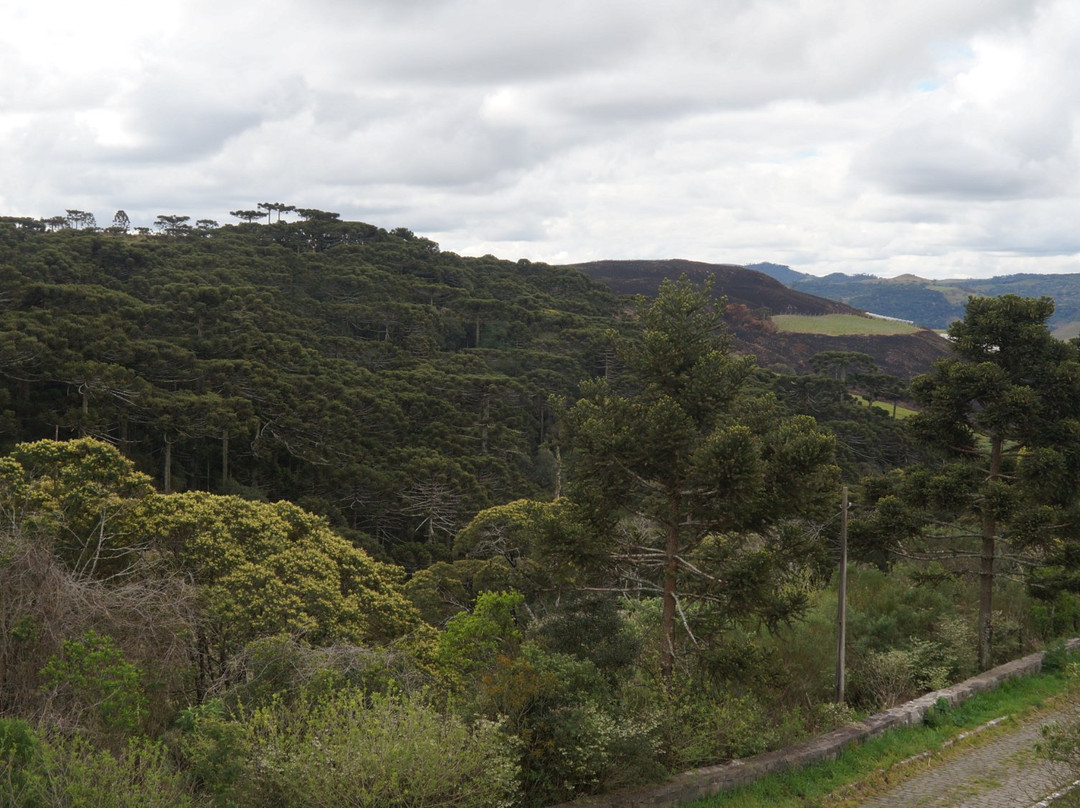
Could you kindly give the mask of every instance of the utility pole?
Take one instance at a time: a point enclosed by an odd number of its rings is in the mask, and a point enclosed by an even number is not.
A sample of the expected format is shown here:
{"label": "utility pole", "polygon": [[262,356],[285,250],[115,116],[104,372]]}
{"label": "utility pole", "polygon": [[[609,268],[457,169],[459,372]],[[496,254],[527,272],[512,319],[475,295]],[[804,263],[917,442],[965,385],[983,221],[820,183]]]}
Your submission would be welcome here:
{"label": "utility pole", "polygon": [[840,536],[841,546],[839,569],[837,626],[837,647],[835,685],[835,701],[842,705],[845,700],[845,669],[846,613],[847,566],[848,497],[848,489],[845,485],[842,490],[841,532]]}

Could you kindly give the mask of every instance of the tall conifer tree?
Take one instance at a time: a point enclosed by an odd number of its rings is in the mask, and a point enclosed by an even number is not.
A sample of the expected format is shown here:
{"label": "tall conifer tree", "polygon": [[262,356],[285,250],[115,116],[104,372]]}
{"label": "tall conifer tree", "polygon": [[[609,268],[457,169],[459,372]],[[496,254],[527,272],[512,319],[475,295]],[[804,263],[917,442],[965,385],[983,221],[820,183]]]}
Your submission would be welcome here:
{"label": "tall conifer tree", "polygon": [[962,524],[970,524],[978,541],[979,594],[978,623],[979,665],[984,669],[992,665],[992,613],[996,566],[1004,550],[1024,564],[1046,568],[1058,565],[1063,547],[1076,532],[1077,489],[1080,484],[1080,360],[1076,345],[1055,339],[1046,324],[1055,307],[1051,298],[1024,298],[1008,295],[995,298],[969,298],[964,318],[949,327],[955,357],[937,362],[932,372],[914,379],[911,391],[925,409],[910,421],[918,436],[941,452],[941,463],[929,476],[922,474],[923,501]]}
{"label": "tall conifer tree", "polygon": [[609,557],[633,587],[662,597],[661,674],[669,684],[674,673],[677,625],[686,621],[683,599],[711,603],[735,617],[753,615],[768,621],[781,620],[799,607],[800,599],[782,585],[783,576],[805,558],[810,545],[782,527],[787,519],[817,512],[836,489],[833,443],[809,417],[779,418],[768,397],[754,397],[748,389],[755,359],[731,354],[722,321],[722,307],[714,304],[707,288],[696,288],[684,277],[677,282],[664,281],[654,302],[640,304],[641,337],[621,353],[626,371],[619,379],[593,381],[569,412],[568,423],[577,460],[572,497],[580,503],[596,534],[609,541]]}

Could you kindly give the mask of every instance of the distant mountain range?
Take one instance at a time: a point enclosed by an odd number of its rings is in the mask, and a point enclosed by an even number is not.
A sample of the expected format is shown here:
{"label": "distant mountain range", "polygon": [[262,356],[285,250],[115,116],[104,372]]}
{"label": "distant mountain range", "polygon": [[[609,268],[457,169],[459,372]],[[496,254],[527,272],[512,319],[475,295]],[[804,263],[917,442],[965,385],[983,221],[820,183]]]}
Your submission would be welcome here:
{"label": "distant mountain range", "polygon": [[868,312],[908,320],[927,328],[942,329],[963,315],[968,296],[994,296],[1011,293],[1025,297],[1050,296],[1055,302],[1055,312],[1050,324],[1058,338],[1071,338],[1080,333],[1080,274],[1016,274],[984,279],[931,280],[909,275],[885,279],[869,275],[848,275],[837,273],[822,277],[812,276],[774,263],[757,263],[746,267],[770,276],[791,289],[845,303]]}

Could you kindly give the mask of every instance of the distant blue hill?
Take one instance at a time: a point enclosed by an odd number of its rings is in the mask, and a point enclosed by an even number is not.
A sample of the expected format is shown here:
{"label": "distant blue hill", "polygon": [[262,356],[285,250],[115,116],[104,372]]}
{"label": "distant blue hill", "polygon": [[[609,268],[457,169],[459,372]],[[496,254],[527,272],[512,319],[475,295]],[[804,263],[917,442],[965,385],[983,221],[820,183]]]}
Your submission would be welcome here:
{"label": "distant blue hill", "polygon": [[763,262],[762,263],[750,264],[745,265],[747,269],[752,269],[767,275],[787,286],[794,288],[793,285],[798,283],[803,279],[812,277],[806,274],[796,271],[785,265]]}
{"label": "distant blue hill", "polygon": [[1080,274],[1016,274],[984,279],[929,280],[913,275],[885,279],[870,275],[850,275],[836,273],[823,277],[812,276],[779,264],[759,263],[747,267],[768,275],[793,289],[844,303],[873,313],[912,321],[927,328],[942,329],[963,316],[968,296],[995,296],[1003,294],[1015,294],[1025,297],[1051,296],[1055,303],[1055,313],[1049,323],[1059,338],[1070,338],[1080,334]]}

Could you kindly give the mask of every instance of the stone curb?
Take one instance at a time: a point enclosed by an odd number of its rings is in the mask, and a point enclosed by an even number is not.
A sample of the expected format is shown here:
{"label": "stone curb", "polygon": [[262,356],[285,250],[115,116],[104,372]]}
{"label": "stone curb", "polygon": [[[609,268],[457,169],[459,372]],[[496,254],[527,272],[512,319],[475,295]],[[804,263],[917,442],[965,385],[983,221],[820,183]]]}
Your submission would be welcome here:
{"label": "stone curb", "polygon": [[[1040,672],[1044,652],[1039,652],[1004,664],[949,687],[926,694],[916,699],[828,733],[791,746],[749,758],[697,769],[675,775],[663,784],[583,798],[550,808],[670,808],[750,783],[766,775],[809,764],[834,759],[846,748],[884,734],[888,730],[922,723],[926,713],[941,697],[954,706],[979,693],[992,690],[1008,679]],[[1080,648],[1080,637],[1065,642],[1069,651]]]}

